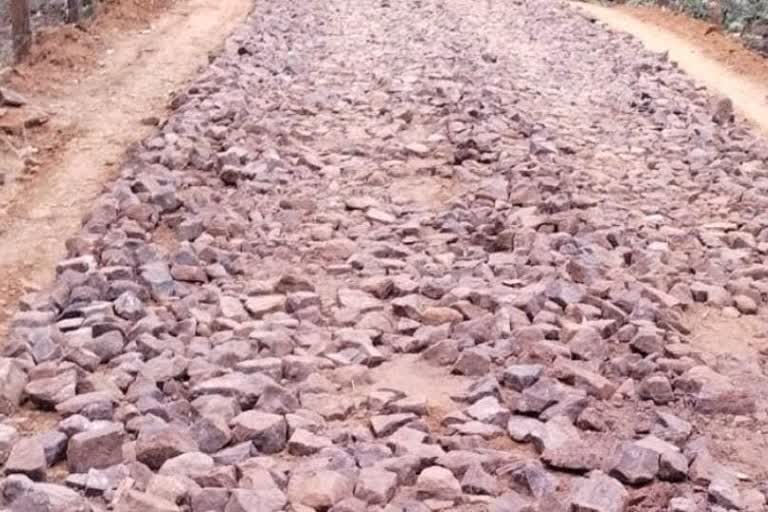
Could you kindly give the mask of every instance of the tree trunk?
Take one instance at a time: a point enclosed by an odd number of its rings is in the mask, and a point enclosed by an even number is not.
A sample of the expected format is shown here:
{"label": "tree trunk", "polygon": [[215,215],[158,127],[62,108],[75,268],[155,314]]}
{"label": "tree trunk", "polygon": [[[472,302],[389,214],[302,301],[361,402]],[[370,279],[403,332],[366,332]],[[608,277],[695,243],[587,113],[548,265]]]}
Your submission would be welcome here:
{"label": "tree trunk", "polygon": [[29,5],[27,0],[10,0],[10,9],[12,28],[12,37],[14,56],[17,61],[21,60],[28,52],[31,44],[31,26]]}

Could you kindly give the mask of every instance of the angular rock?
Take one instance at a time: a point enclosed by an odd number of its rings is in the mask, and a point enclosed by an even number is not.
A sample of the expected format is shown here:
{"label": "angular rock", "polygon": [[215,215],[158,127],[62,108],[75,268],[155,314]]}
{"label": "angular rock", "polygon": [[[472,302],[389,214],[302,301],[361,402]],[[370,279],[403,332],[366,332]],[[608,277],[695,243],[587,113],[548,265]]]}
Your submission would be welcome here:
{"label": "angular rock", "polygon": [[288,485],[287,495],[290,503],[295,506],[300,505],[322,510],[330,508],[353,495],[354,489],[354,482],[348,477],[337,471],[324,470],[313,472],[303,472],[292,475]]}
{"label": "angular rock", "polygon": [[192,437],[187,433],[175,427],[165,427],[167,428],[145,430],[141,432],[136,442],[136,459],[155,470],[159,469],[167,460],[185,453],[198,451],[199,448]]}
{"label": "angular rock", "polygon": [[570,512],[625,512],[629,501],[629,494],[621,483],[599,471],[594,471],[585,478],[581,478],[574,482],[570,498]]}
{"label": "angular rock", "polygon": [[521,365],[518,364],[507,367],[502,374],[500,381],[502,384],[520,392],[534,384],[539,378],[543,371],[543,365],[529,365],[531,364]]}
{"label": "angular rock", "polygon": [[43,446],[37,438],[33,437],[27,437],[18,440],[14,445],[6,462],[4,470],[6,475],[21,473],[33,480],[44,480],[47,466],[47,461],[45,455]]}
{"label": "angular rock", "polygon": [[394,495],[397,487],[397,474],[392,472],[372,467],[362,469],[359,475],[354,491],[354,496],[371,505],[388,503]]}
{"label": "angular rock", "polygon": [[416,484],[417,492],[419,496],[426,499],[449,500],[454,500],[460,496],[462,492],[460,484],[451,471],[439,466],[431,466],[423,470],[419,475]]}
{"label": "angular rock", "polygon": [[256,411],[247,411],[234,418],[231,423],[233,439],[237,442],[251,441],[259,451],[268,454],[277,453],[285,448],[287,441],[287,424],[284,416]]}
{"label": "angular rock", "polygon": [[655,451],[645,447],[636,443],[623,443],[617,447],[612,456],[612,462],[610,468],[610,475],[615,477],[627,484],[638,486],[648,483],[654,480],[659,470],[659,454]]}
{"label": "angular rock", "polygon": [[84,473],[91,469],[101,469],[121,463],[123,459],[123,445],[125,434],[122,424],[108,424],[73,435],[70,439],[67,448],[67,459],[70,470],[77,473]]}

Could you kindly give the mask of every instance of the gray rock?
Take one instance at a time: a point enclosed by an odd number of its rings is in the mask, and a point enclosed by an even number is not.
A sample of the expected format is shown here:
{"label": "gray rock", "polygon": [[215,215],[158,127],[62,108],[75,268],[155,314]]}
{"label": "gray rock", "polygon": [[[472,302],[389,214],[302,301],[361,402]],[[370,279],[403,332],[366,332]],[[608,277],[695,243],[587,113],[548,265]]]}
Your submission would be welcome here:
{"label": "gray rock", "polygon": [[284,509],[287,504],[287,499],[285,495],[277,489],[263,490],[264,491],[256,490],[234,489],[224,511],[225,512],[277,512]]}
{"label": "gray rock", "polygon": [[741,510],[743,507],[743,502],[741,494],[734,481],[729,479],[719,479],[711,481],[707,489],[707,494],[710,501],[715,504],[731,510]]}
{"label": "gray rock", "polygon": [[4,471],[7,475],[19,473],[25,475],[33,480],[44,480],[47,466],[47,460],[46,460],[43,446],[36,437],[26,437],[18,440],[14,445],[6,462]]}
{"label": "gray rock", "polygon": [[324,448],[332,446],[333,444],[330,439],[312,433],[303,429],[296,429],[288,441],[288,450],[292,455],[303,456],[312,455],[320,451]]}
{"label": "gray rock", "polygon": [[470,376],[480,376],[487,375],[490,370],[490,358],[484,353],[476,349],[467,349],[461,352],[453,367],[453,372],[463,375]]}
{"label": "gray rock", "polygon": [[289,481],[287,494],[289,502],[294,506],[301,505],[317,509],[329,509],[343,500],[352,496],[354,491],[354,482],[349,478],[340,472],[331,470],[316,471],[294,473]]}
{"label": "gray rock", "polygon": [[27,104],[27,100],[20,94],[14,90],[5,86],[0,88],[0,105],[4,106],[13,107],[21,107]]}
{"label": "gray rock", "polygon": [[454,500],[460,496],[462,492],[460,484],[451,471],[439,466],[431,466],[424,469],[419,475],[416,484],[417,492],[419,496],[426,499],[449,500]]}
{"label": "gray rock", "polygon": [[360,499],[354,497],[350,497],[343,500],[330,509],[329,508],[329,512],[365,512],[367,507],[366,502]]}
{"label": "gray rock", "polygon": [[255,411],[247,411],[234,418],[231,423],[233,439],[237,442],[251,441],[258,450],[268,454],[280,452],[285,448],[287,441],[287,424],[283,416]]}
{"label": "gray rock", "polygon": [[202,488],[200,491],[192,495],[190,504],[192,512],[204,512],[224,510],[230,498],[230,490],[221,488]]}
{"label": "gray rock", "polygon": [[623,443],[617,447],[612,456],[612,462],[610,466],[610,475],[615,477],[625,483],[632,485],[642,485],[653,481],[658,473],[659,469],[659,454],[653,450],[645,447],[636,443]]}
{"label": "gray rock", "polygon": [[61,485],[46,483],[37,483],[33,482],[23,475],[12,475],[5,479],[2,485],[2,492],[5,503],[10,506],[10,512],[89,512],[91,508],[87,501],[76,492]]}
{"label": "gray rock", "polygon": [[397,475],[396,473],[373,467],[369,467],[361,470],[354,491],[354,496],[362,500],[371,505],[388,503],[394,495],[397,487]]}
{"label": "gray rock", "polygon": [[138,437],[135,448],[137,460],[147,465],[152,469],[157,470],[169,459],[185,453],[198,451],[199,448],[192,437],[187,433],[177,428],[171,427],[166,428],[143,430]]}
{"label": "gray rock", "polygon": [[93,468],[97,469],[104,468],[121,463],[123,459],[122,449],[125,435],[122,424],[107,424],[74,435],[70,438],[67,448],[67,459],[70,470],[79,473],[84,473]]}
{"label": "gray rock", "polygon": [[489,396],[481,399],[476,402],[465,411],[468,416],[482,422],[502,427],[506,427],[510,417],[510,411],[500,405],[498,400],[494,396]]}
{"label": "gray rock", "polygon": [[77,377],[75,371],[71,370],[59,374],[53,377],[37,379],[31,381],[25,386],[24,391],[35,404],[42,408],[53,409],[58,404],[75,396],[76,392]]}
{"label": "gray rock", "polygon": [[471,464],[462,477],[461,484],[462,491],[469,494],[476,494],[494,496],[499,495],[500,487],[496,478],[491,475],[479,464]]}
{"label": "gray rock", "polygon": [[553,474],[546,470],[539,461],[535,460],[513,465],[509,470],[509,473],[513,480],[529,492],[534,497],[539,499],[552,494],[556,491],[559,485],[559,481]]}
{"label": "gray rock", "polygon": [[517,364],[507,367],[503,372],[500,380],[502,384],[520,392],[534,384],[538,380],[542,373],[543,369],[542,365]]}
{"label": "gray rock", "polygon": [[570,498],[571,505],[570,512],[624,512],[628,504],[629,494],[621,483],[599,471],[594,471],[586,478],[579,478],[574,482]]}
{"label": "gray rock", "polygon": [[647,400],[651,400],[658,405],[664,405],[674,400],[674,395],[671,383],[666,377],[659,375],[652,375],[642,380],[638,388],[638,396],[642,399]]}
{"label": "gray rock", "polygon": [[190,431],[191,437],[197,444],[200,450],[205,453],[213,453],[225,448],[232,438],[232,434],[227,421],[223,416],[212,416],[201,418],[192,424]]}

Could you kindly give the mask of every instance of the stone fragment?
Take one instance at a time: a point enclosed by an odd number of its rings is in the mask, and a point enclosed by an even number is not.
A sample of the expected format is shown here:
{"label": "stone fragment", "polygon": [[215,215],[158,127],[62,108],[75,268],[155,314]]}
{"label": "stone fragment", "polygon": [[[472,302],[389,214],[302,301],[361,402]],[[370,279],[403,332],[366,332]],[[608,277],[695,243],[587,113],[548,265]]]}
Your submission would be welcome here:
{"label": "stone fragment", "polygon": [[21,475],[11,475],[2,482],[2,492],[4,505],[8,505],[9,512],[89,512],[91,508],[90,504],[75,491],[61,485],[46,483],[35,483],[25,476]]}
{"label": "stone fragment", "polygon": [[638,486],[648,483],[654,480],[659,470],[659,454],[655,451],[645,447],[636,443],[621,443],[615,450],[612,456],[612,461],[610,469],[610,475],[615,477],[627,484]]}
{"label": "stone fragment", "polygon": [[392,498],[396,490],[397,482],[397,474],[389,471],[373,467],[369,467],[361,470],[354,491],[354,496],[364,501],[370,505],[381,504],[387,504]]}
{"label": "stone fragment", "polygon": [[198,451],[199,448],[192,437],[187,433],[176,427],[166,427],[166,428],[143,430],[138,437],[135,448],[137,460],[147,465],[152,469],[157,470],[169,459],[185,453]]}
{"label": "stone fragment", "polygon": [[629,501],[629,494],[621,483],[599,471],[594,471],[585,478],[579,478],[574,482],[570,498],[570,512],[625,512]]}
{"label": "stone fragment", "polygon": [[325,448],[332,446],[333,444],[328,438],[316,435],[306,430],[299,428],[294,431],[288,442],[288,450],[292,455],[303,456],[313,455]]}
{"label": "stone fragment", "polygon": [[70,470],[79,473],[84,473],[91,469],[100,469],[121,463],[123,459],[124,430],[122,425],[110,423],[96,428],[92,428],[74,435],[70,438],[67,448],[67,459]]}
{"label": "stone fragment", "polygon": [[205,453],[213,453],[223,448],[229,443],[232,438],[232,434],[227,421],[223,416],[211,416],[201,418],[192,424],[190,428],[190,434],[192,438],[197,444],[200,450]]}
{"label": "stone fragment", "polygon": [[269,454],[280,452],[285,448],[287,440],[287,425],[284,416],[256,411],[247,411],[232,419],[232,432],[235,442],[251,441],[259,451]]}
{"label": "stone fragment", "polygon": [[741,494],[734,481],[729,479],[718,479],[711,482],[707,489],[707,494],[710,502],[731,510],[742,510],[743,506]]}
{"label": "stone fragment", "polygon": [[642,380],[637,390],[638,396],[644,400],[651,400],[658,405],[664,405],[674,400],[674,394],[671,383],[665,376],[659,375],[651,375]]}
{"label": "stone fragment", "polygon": [[346,498],[352,497],[354,490],[354,482],[349,478],[340,472],[331,470],[321,470],[323,471],[301,472],[292,475],[289,482],[287,494],[289,502],[294,506],[302,505],[320,510],[329,509]]}
{"label": "stone fragment", "polygon": [[280,490],[276,488],[265,490],[234,489],[224,511],[225,512],[277,512],[283,510],[287,504],[287,498]]}
{"label": "stone fragment", "polygon": [[419,496],[426,499],[448,500],[453,500],[459,497],[462,491],[460,483],[449,470],[439,466],[431,466],[424,469],[419,475],[416,483],[417,491]]}
{"label": "stone fragment", "polygon": [[461,481],[461,487],[463,492],[470,494],[477,494],[495,496],[499,493],[500,487],[496,478],[491,475],[479,464],[472,464],[466,471]]}
{"label": "stone fragment", "polygon": [[47,462],[42,444],[36,437],[26,437],[18,440],[12,448],[5,465],[4,471],[6,475],[19,473],[25,475],[33,480],[44,480],[47,466]]}
{"label": "stone fragment", "polygon": [[58,404],[75,396],[76,392],[77,377],[75,371],[71,370],[59,374],[53,377],[36,379],[31,381],[25,386],[24,391],[35,404],[42,408],[53,409]]}
{"label": "stone fragment", "polygon": [[520,392],[534,384],[539,378],[543,371],[543,366],[535,364],[520,364],[507,367],[502,374],[500,381],[502,384]]}
{"label": "stone fragment", "polygon": [[461,352],[453,367],[453,373],[457,373],[461,375],[472,376],[482,376],[487,375],[490,369],[490,358],[484,353],[476,349],[467,349]]}

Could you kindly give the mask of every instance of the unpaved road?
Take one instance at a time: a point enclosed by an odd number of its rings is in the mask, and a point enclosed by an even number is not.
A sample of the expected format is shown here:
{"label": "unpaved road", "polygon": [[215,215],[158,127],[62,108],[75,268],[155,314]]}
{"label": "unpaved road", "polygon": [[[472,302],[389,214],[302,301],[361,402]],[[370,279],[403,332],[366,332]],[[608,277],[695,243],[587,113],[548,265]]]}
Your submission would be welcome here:
{"label": "unpaved road", "polygon": [[567,5],[549,0],[518,2],[451,0],[264,0],[228,41],[222,54],[180,95],[168,120],[130,153],[114,183],[95,200],[51,287],[22,300],[0,364],[0,408],[9,414],[0,432],[9,452],[0,494],[13,510],[28,510],[28,502],[56,501],[56,510],[251,511],[635,511],[764,510],[767,408],[765,298],[768,293],[768,144],[740,120],[713,119],[710,97],[689,76],[633,39],[591,22]]}
{"label": "unpaved road", "polygon": [[678,64],[682,70],[713,93],[731,99],[737,111],[768,135],[768,86],[764,81],[733,71],[726,65],[708,56],[706,50],[670,31],[639,19],[626,12],[595,4],[579,3],[574,6],[616,30],[630,34],[639,39],[649,50],[657,52],[668,52],[669,58]]}
{"label": "unpaved road", "polygon": [[68,125],[74,135],[56,161],[38,179],[21,183],[8,183],[0,193],[0,204],[4,205],[0,226],[0,279],[4,296],[0,301],[2,305],[14,304],[25,286],[46,285],[52,277],[56,262],[65,254],[64,242],[76,233],[82,219],[105,184],[115,175],[116,167],[127,147],[150,133],[151,129],[141,123],[142,119],[153,116],[163,117],[170,95],[195,75],[252,7],[250,0],[182,0],[155,20],[149,30],[137,30],[122,34],[110,41],[110,50],[100,59],[103,64],[81,81],[69,84],[59,84],[54,95],[30,96],[30,108],[51,114],[59,125]]}

